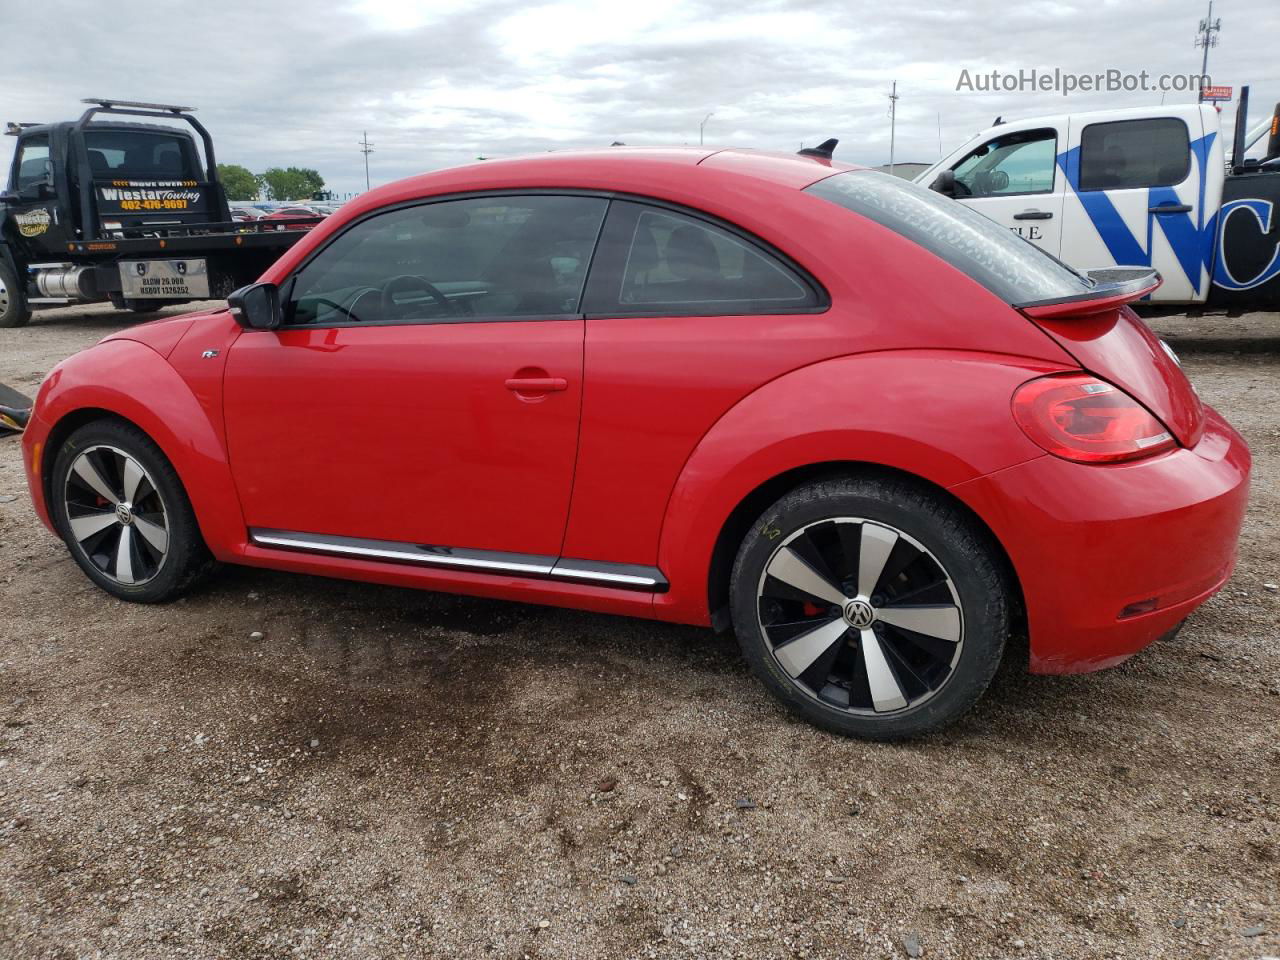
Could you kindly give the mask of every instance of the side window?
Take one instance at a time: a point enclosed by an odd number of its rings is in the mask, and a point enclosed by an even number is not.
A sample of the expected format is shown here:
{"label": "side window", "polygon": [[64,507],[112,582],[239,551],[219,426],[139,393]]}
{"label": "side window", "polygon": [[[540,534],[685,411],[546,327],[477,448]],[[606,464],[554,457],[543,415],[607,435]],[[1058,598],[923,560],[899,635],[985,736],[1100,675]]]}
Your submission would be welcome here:
{"label": "side window", "polygon": [[377,215],[348,228],[295,275],[286,321],[295,325],[326,325],[357,322],[451,322],[512,317],[553,316],[578,313],[587,270],[608,204],[603,198],[539,195],[464,199],[426,203]]}
{"label": "side window", "polygon": [[50,163],[49,142],[47,137],[31,137],[23,143],[19,157],[17,182],[16,187],[20,191],[29,186],[46,182],[51,171]]}
{"label": "side window", "polygon": [[592,277],[589,313],[701,314],[705,315],[780,312],[819,305],[816,290],[787,266],[750,241],[712,223],[676,212],[629,202],[615,201]]}
{"label": "side window", "polygon": [[1056,161],[1056,131],[1050,128],[1012,133],[987,142],[969,154],[953,167],[957,186],[957,196],[979,197],[1049,193],[1053,190]]}
{"label": "side window", "polygon": [[1184,121],[1174,118],[1157,118],[1090,124],[1083,129],[1081,138],[1079,190],[1097,190],[1173,186],[1185,180],[1190,171],[1190,148],[1188,131]]}

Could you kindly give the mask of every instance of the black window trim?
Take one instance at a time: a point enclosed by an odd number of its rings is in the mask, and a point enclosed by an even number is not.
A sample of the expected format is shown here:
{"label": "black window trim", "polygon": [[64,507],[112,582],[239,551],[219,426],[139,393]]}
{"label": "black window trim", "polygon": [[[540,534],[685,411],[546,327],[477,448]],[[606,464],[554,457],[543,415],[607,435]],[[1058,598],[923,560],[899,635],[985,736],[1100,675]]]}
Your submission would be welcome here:
{"label": "black window trim", "polygon": [[1157,183],[1116,187],[1085,187],[1081,184],[1077,192],[1102,192],[1118,190],[1142,190],[1165,187],[1173,187],[1185,182],[1192,172],[1192,160],[1190,146],[1192,140],[1190,128],[1182,117],[1172,116],[1163,117],[1134,117],[1127,119],[1092,122],[1081,127],[1077,182],[1082,181],[1085,161],[1084,136],[1091,128],[1138,122],[1169,121],[1180,123],[1187,137],[1188,147],[1184,155],[1184,165],[1182,175],[1171,183]]}
{"label": "black window trim", "polygon": [[[959,198],[964,201],[973,200],[998,199],[1009,197],[1036,196],[1046,196],[1055,194],[1059,182],[1057,145],[1059,140],[1059,130],[1055,127],[1036,127],[1021,131],[1015,131],[1015,133],[1033,133],[1050,130],[1053,134],[1053,142],[1052,179],[1050,188],[1046,191],[1029,191],[1007,192],[975,196],[971,195]],[[980,146],[984,147],[990,144],[1010,135],[1006,133],[992,137]],[[970,151],[949,168],[953,171],[975,151]]]}
{"label": "black window trim", "polygon": [[[298,263],[278,285],[286,314],[285,322],[274,332],[372,327],[468,323],[545,322],[585,319],[623,319],[643,317],[785,315],[824,313],[831,308],[831,299],[826,290],[808,270],[782,251],[738,226],[715,216],[683,205],[640,194],[584,188],[528,187],[465,191],[414,198],[367,211],[345,225]],[[292,289],[297,276],[313,261],[346,233],[374,217],[404,209],[435,203],[463,200],[523,196],[551,196],[596,197],[608,201],[589,260],[578,313],[510,316],[489,315],[371,321],[343,321],[320,324],[292,324],[287,320],[292,311]],[[733,235],[785,267],[795,279],[814,293],[816,304],[782,309],[746,309],[750,301],[720,301],[716,304],[742,304],[744,309],[687,310],[657,309],[594,312],[584,309],[590,302],[600,243],[612,213],[615,200],[668,210],[709,223]]]}
{"label": "black window trim", "polygon": [[[598,264],[593,256],[582,301],[586,319],[622,319],[656,317],[711,317],[767,315],[799,315],[824,313],[831,308],[831,297],[813,274],[784,252],[739,226],[715,216],[684,205],[643,195],[618,192],[611,195],[612,199],[631,205],[627,207],[611,204],[601,231],[601,239],[609,228],[611,219],[622,214],[632,228],[647,208],[670,211],[722,230],[771,261],[811,294],[814,302],[790,306],[784,301],[709,301],[703,304],[639,304],[623,306],[615,293],[608,292],[625,269],[627,253],[623,253],[612,263]],[[601,250],[597,240],[597,258]]]}

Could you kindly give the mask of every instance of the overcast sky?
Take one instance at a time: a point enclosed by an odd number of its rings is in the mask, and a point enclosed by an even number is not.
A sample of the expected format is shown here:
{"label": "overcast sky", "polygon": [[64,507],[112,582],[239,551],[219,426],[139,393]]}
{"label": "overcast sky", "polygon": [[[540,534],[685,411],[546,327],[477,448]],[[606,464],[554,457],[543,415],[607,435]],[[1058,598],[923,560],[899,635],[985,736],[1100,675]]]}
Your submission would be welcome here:
{"label": "overcast sky", "polygon": [[[214,137],[218,158],[259,172],[269,166],[314,166],[338,192],[364,188],[363,159],[356,143],[368,129],[373,185],[475,158],[606,144],[697,144],[699,123],[708,112],[706,143],[790,150],[833,136],[841,138],[838,158],[875,165],[889,160],[888,88],[898,81],[897,160],[935,161],[941,144],[947,152],[994,119],[1160,102],[1160,93],[1081,94],[956,92],[960,71],[1043,69],[1090,73],[1112,68],[1156,74],[1198,72],[1200,53],[1192,44],[1207,2],[1150,0],[907,2],[832,0],[712,3],[630,0],[615,3],[454,0],[368,0],[307,4],[236,0],[194,4],[123,2],[106,9],[74,0],[0,3],[0,35],[9,38],[0,65],[1,120],[52,121],[77,117],[83,96],[193,104]],[[1253,84],[1253,118],[1262,119],[1280,98],[1280,61],[1275,52],[1280,0],[1217,0],[1222,29],[1208,69],[1216,84]],[[2,137],[0,159],[7,166],[14,140]]]}

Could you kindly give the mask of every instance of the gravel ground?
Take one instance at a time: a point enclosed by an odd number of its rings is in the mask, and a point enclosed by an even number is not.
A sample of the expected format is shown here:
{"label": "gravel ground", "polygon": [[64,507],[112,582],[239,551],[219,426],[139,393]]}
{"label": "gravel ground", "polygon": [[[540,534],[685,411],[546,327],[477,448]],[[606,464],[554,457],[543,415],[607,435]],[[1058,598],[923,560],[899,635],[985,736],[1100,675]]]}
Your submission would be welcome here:
{"label": "gravel ground", "polygon": [[[373,957],[1261,957],[1280,954],[1280,661],[1277,516],[1280,460],[1279,317],[1160,319],[1202,392],[1246,434],[1256,456],[1255,484],[1237,572],[1228,589],[1195,614],[1181,635],[1108,672],[1084,677],[1029,677],[1013,655],[984,701],[959,725],[928,742],[885,746],[833,738],[785,715],[746,672],[732,640],[699,630],[596,615],[230,568],[197,594],[166,607],[128,606],[96,591],[34,517],[26,496],[17,440],[0,440],[0,954],[4,957]],[[109,308],[41,312],[26,330],[0,330],[0,380],[31,393],[50,364],[130,321]]]}

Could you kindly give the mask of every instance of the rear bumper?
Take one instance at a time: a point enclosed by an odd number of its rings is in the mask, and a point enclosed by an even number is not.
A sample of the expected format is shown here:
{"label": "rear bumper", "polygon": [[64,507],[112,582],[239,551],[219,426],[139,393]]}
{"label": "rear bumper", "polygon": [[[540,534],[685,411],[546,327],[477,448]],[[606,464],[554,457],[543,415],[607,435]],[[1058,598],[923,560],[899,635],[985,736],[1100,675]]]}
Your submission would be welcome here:
{"label": "rear bumper", "polygon": [[1232,571],[1247,499],[1251,456],[1243,438],[1216,412],[1207,408],[1204,434],[1196,446],[1128,465],[1082,465],[1047,456],[956,486],[951,491],[983,517],[1007,550],[1019,579],[1026,604],[1033,673],[1083,673],[1117,664],[1167,633],[1224,584]]}

